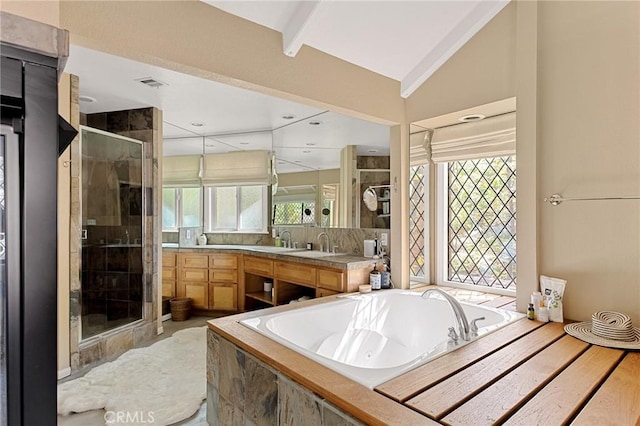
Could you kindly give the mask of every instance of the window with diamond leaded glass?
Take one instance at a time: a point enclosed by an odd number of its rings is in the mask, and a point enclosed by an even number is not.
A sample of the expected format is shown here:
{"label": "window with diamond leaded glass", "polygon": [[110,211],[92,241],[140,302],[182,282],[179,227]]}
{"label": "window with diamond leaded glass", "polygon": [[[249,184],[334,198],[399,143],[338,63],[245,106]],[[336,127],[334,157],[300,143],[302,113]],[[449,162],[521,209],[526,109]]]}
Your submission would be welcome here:
{"label": "window with diamond leaded glass", "polygon": [[315,201],[296,201],[292,202],[275,202],[273,206],[273,210],[272,225],[298,225],[311,224],[315,223],[315,218],[314,214],[315,210]]}
{"label": "window with diamond leaded glass", "polygon": [[516,161],[515,156],[448,162],[448,221],[447,254],[448,258],[447,277],[449,281],[494,288],[515,290],[516,286]]}
{"label": "window with diamond leaded glass", "polygon": [[426,190],[426,179],[427,165],[419,165],[410,167],[409,191],[410,189],[409,202],[410,209],[409,218],[409,260],[410,276],[415,279],[424,280],[428,279],[428,259],[425,242],[427,239],[425,233],[428,228],[428,219],[425,215],[425,204],[428,205],[428,200]]}

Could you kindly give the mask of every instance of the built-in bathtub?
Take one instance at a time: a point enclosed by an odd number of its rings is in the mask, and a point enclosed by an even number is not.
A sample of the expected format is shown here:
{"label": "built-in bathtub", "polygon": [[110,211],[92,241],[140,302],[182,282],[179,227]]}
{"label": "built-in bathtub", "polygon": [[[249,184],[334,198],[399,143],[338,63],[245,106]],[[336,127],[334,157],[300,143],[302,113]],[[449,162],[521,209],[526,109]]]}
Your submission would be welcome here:
{"label": "built-in bathtub", "polygon": [[[401,290],[385,290],[366,294],[344,295],[334,301],[243,320],[242,324],[302,354],[367,387],[372,388],[388,380],[468,343],[459,338],[457,345],[451,342],[448,335],[449,326],[457,329],[457,323],[449,303],[445,299],[434,297],[422,298],[420,293]],[[478,333],[470,342],[525,316],[519,313],[460,302],[469,321],[482,316],[486,319],[477,321]]]}

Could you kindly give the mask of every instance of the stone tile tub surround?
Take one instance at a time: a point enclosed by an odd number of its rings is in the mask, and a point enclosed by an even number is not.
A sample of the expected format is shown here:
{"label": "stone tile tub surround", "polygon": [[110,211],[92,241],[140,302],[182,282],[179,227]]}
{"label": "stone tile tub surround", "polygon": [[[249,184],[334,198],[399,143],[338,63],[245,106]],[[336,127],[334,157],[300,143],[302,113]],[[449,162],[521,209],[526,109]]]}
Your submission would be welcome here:
{"label": "stone tile tub surround", "polygon": [[207,422],[212,425],[364,425],[342,411],[329,402],[299,385],[279,372],[209,329],[207,337]]}
{"label": "stone tile tub surround", "polygon": [[436,424],[427,418],[376,392],[356,383],[337,373],[239,324],[240,320],[266,313],[291,310],[303,305],[311,305],[332,301],[333,296],[292,305],[287,305],[222,318],[208,322],[207,387],[207,421],[212,425],[242,424],[323,425],[386,424],[402,425]]}

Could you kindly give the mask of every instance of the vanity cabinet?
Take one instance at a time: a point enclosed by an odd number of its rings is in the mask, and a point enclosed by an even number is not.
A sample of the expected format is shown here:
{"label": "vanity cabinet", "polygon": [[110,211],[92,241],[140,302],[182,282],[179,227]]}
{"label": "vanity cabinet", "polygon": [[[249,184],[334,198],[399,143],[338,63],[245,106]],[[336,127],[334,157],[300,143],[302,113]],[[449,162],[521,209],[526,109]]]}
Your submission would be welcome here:
{"label": "vanity cabinet", "polygon": [[177,253],[172,250],[168,250],[164,249],[162,252],[162,296],[172,298],[176,297],[177,268]]}
{"label": "vanity cabinet", "polygon": [[[275,260],[253,256],[244,255],[244,294],[240,294],[240,310],[248,310],[286,304],[303,296],[307,296],[311,298],[328,296],[346,292],[357,291],[359,284],[368,283],[369,277],[369,268],[364,268],[352,270],[341,270],[328,267],[312,265],[293,261]],[[264,281],[269,281],[273,283],[273,292],[264,292]]]}
{"label": "vanity cabinet", "polygon": [[237,299],[238,291],[238,255],[218,253],[211,254],[197,253],[179,253],[178,258],[178,271],[179,275],[177,289],[177,297],[189,297],[193,299],[192,308],[198,310],[210,310],[237,311],[238,307]]}

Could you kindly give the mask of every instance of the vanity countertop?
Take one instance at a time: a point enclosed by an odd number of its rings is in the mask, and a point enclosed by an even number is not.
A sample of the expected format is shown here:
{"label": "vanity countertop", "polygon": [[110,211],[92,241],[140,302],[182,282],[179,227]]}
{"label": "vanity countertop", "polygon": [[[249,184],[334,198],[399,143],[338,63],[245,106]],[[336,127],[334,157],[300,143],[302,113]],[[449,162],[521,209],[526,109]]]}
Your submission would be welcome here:
{"label": "vanity countertop", "polygon": [[317,266],[322,266],[345,270],[369,268],[373,265],[374,259],[364,257],[345,253],[329,253],[302,249],[254,245],[203,245],[183,246],[173,243],[163,243],[163,249],[176,249],[180,252],[200,252],[204,250],[215,252],[228,252],[269,258],[277,260],[292,261]]}

